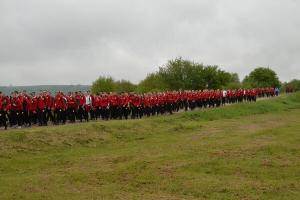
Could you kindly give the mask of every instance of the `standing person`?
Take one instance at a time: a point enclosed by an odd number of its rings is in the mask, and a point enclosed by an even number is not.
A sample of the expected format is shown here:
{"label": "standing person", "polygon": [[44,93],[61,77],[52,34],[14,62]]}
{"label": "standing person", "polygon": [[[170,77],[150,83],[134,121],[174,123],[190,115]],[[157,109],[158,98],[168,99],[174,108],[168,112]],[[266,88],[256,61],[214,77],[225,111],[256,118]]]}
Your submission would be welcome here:
{"label": "standing person", "polygon": [[275,91],[275,96],[279,96],[279,93],[280,91],[278,87],[275,87],[274,93]]}
{"label": "standing person", "polygon": [[151,106],[151,112],[152,116],[155,116],[158,112],[158,103],[157,94],[151,94],[150,102]]}
{"label": "standing person", "polygon": [[57,93],[55,97],[54,105],[56,118],[56,124],[58,125],[60,123],[65,124],[66,121],[65,112],[66,105],[65,100],[62,93],[60,91],[58,92]]}
{"label": "standing person", "polygon": [[25,90],[24,90],[22,94],[23,96],[22,105],[23,103],[23,122],[25,125],[26,126],[30,126],[29,110],[29,104],[31,100],[30,97]]}
{"label": "standing person", "polygon": [[185,91],[182,93],[182,97],[180,98],[182,98],[183,106],[185,111],[188,111],[189,103],[188,97],[188,93],[189,92]]}
{"label": "standing person", "polygon": [[18,97],[18,92],[16,91],[12,93],[11,102],[10,120],[10,126],[12,127],[16,125],[18,125],[20,129],[22,125],[21,123],[21,120],[20,113],[23,111],[22,104],[19,98]]}
{"label": "standing person", "polygon": [[111,93],[109,96],[110,112],[110,118],[113,119],[117,119],[118,117],[118,111],[119,99],[116,93]]}
{"label": "standing person", "polygon": [[107,94],[105,93],[103,93],[100,97],[99,101],[100,101],[99,103],[100,107],[100,113],[103,120],[108,120],[109,118],[109,113],[110,107],[109,98]]}
{"label": "standing person", "polygon": [[173,102],[174,104],[173,100],[173,96],[171,92],[167,92],[165,95],[166,101],[166,111],[170,113],[168,114],[173,114]]}
{"label": "standing person", "polygon": [[255,102],[256,102],[256,100],[257,94],[256,89],[252,89],[250,92],[251,100]]}
{"label": "standing person", "polygon": [[129,114],[130,110],[130,100],[128,94],[129,93],[124,93],[126,94],[122,94],[120,97],[120,110],[119,119],[123,119],[122,118],[123,115],[125,119],[128,119]]}
{"label": "standing person", "polygon": [[76,118],[80,120],[82,123],[82,117],[81,120],[80,119],[80,100],[81,98],[79,92],[76,91],[75,94],[76,106],[77,110],[76,114]]}
{"label": "standing person", "polygon": [[37,96],[36,98],[35,93],[31,93],[28,103],[29,119],[29,128],[32,124],[36,124],[37,122]]}
{"label": "standing person", "polygon": [[3,94],[0,90],[0,127],[3,126],[4,126],[5,130],[7,130],[7,117],[9,109],[9,98],[3,95]]}
{"label": "standing person", "polygon": [[226,104],[227,98],[227,91],[226,90],[222,90],[222,105],[224,106]]}
{"label": "standing person", "polygon": [[94,113],[96,121],[98,118],[101,118],[101,114],[100,109],[101,111],[100,104],[100,97],[98,92],[94,97],[93,105],[92,105],[94,109]]}
{"label": "standing person", "polygon": [[67,97],[67,109],[68,117],[70,121],[70,122],[75,123],[76,119],[76,99],[74,93],[69,93],[69,95]]}
{"label": "standing person", "polygon": [[[92,111],[92,98],[90,92],[91,91],[87,91],[85,95],[85,99],[84,110],[84,117],[87,122],[89,121],[89,115]],[[91,115],[92,117],[92,114]]]}
{"label": "standing person", "polygon": [[4,112],[2,106],[2,99],[3,101],[2,97],[3,99],[2,93],[0,90],[0,126],[1,128],[4,124],[5,128],[5,131],[7,129],[6,120],[5,118],[4,120]]}
{"label": "standing person", "polygon": [[216,107],[220,107],[222,102],[223,93],[222,95],[222,93],[219,89],[215,91],[215,97]]}
{"label": "standing person", "polygon": [[190,91],[188,95],[188,103],[190,110],[194,111],[192,110],[194,110],[196,106],[196,102],[195,101],[196,95],[194,91]]}
{"label": "standing person", "polygon": [[79,91],[77,96],[76,98],[78,102],[78,118],[80,121],[81,123],[84,117],[85,107],[84,109],[85,101],[86,101],[85,97],[81,91]]}
{"label": "standing person", "polygon": [[132,95],[130,99],[131,103],[131,107],[132,113],[131,118],[134,119],[142,116],[140,115],[139,111],[140,112],[141,103],[141,99],[138,95],[134,94],[135,95]]}
{"label": "standing person", "polygon": [[44,96],[42,92],[38,95],[37,102],[38,118],[39,126],[45,126],[47,125],[46,112],[46,101]]}
{"label": "standing person", "polygon": [[151,105],[150,98],[149,94],[145,94],[143,97],[142,101],[144,114],[145,116],[150,117],[151,111]]}
{"label": "standing person", "polygon": [[46,120],[48,123],[49,119],[53,124],[55,123],[54,112],[53,113],[54,107],[54,98],[51,94],[50,92],[46,91],[45,93],[46,109]]}

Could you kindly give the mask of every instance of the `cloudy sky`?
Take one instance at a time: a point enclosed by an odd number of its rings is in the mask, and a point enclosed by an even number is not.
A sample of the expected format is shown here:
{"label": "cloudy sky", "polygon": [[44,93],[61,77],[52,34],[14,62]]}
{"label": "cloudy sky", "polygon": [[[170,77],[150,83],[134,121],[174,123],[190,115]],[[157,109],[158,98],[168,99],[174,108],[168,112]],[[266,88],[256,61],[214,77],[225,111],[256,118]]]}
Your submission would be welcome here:
{"label": "cloudy sky", "polygon": [[127,79],[136,83],[144,78],[147,74],[156,70],[170,59],[181,57],[205,64],[219,65],[222,69],[232,72],[238,72],[241,78],[250,72],[255,66],[269,66],[277,72],[281,80],[285,81],[294,78],[300,78],[300,1],[294,0],[126,0],[0,0],[0,85],[69,84],[89,84],[100,75],[110,75],[117,79]]}

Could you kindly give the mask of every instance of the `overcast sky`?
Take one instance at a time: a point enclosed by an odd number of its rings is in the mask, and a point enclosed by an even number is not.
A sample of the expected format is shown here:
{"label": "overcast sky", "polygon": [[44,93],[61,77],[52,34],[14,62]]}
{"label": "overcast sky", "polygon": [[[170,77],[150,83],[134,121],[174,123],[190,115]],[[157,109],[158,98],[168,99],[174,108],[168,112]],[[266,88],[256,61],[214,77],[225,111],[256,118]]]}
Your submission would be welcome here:
{"label": "overcast sky", "polygon": [[180,56],[184,58],[205,64],[218,65],[224,70],[232,72],[238,72],[241,79],[257,66],[269,66],[275,70],[282,81],[300,77],[300,1],[296,0],[146,0],[0,0],[0,85],[79,84],[90,84],[100,75],[110,75],[117,79],[127,79],[136,83],[144,78],[149,73],[155,71],[169,60]]}

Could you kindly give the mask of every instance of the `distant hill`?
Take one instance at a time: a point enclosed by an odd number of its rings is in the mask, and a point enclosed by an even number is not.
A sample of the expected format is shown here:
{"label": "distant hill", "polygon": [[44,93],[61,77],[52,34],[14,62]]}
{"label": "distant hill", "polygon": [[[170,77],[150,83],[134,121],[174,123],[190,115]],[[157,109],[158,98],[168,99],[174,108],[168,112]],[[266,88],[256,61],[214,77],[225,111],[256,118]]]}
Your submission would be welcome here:
{"label": "distant hill", "polygon": [[0,91],[4,92],[5,94],[9,94],[14,91],[21,91],[25,90],[28,92],[38,92],[42,90],[46,90],[51,92],[54,93],[57,91],[69,92],[70,91],[85,91],[90,90],[90,86],[88,85],[38,85],[34,86],[0,86]]}

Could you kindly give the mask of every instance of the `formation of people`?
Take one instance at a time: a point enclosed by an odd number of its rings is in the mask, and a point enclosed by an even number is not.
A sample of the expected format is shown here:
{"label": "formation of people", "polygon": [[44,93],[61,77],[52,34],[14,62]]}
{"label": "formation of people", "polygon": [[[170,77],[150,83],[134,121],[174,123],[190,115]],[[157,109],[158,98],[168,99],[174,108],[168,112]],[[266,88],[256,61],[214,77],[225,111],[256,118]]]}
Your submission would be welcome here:
{"label": "formation of people", "polygon": [[102,119],[102,120],[117,119],[133,119],[157,115],[172,114],[182,109],[186,111],[197,108],[218,107],[230,104],[246,101],[256,101],[256,98],[277,96],[280,90],[272,88],[256,88],[254,89],[222,90],[180,91],[171,91],[140,94],[132,93],[103,93],[94,95],[89,92],[70,92],[66,94],[60,91],[53,95],[47,91],[42,91],[38,94],[34,93],[21,92],[15,91],[8,96],[0,92],[0,126],[7,130],[8,126],[12,128],[31,127],[32,125],[45,126],[49,124],[59,125],[60,124],[71,123]]}

